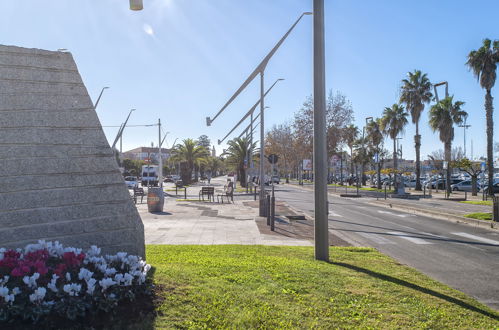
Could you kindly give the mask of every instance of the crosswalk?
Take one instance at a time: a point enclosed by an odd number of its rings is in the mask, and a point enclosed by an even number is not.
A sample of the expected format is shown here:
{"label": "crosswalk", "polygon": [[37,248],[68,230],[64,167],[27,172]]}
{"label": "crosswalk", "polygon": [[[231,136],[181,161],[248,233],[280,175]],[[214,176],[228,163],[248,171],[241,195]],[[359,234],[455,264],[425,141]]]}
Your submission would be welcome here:
{"label": "crosswalk", "polygon": [[358,232],[356,233],[370,241],[380,245],[392,245],[407,242],[417,245],[429,245],[446,243],[469,244],[480,245],[499,248],[499,241],[492,239],[480,236],[462,232],[453,232],[445,236],[422,232],[419,233],[415,232],[390,231],[388,232],[382,232],[378,233],[368,232]]}

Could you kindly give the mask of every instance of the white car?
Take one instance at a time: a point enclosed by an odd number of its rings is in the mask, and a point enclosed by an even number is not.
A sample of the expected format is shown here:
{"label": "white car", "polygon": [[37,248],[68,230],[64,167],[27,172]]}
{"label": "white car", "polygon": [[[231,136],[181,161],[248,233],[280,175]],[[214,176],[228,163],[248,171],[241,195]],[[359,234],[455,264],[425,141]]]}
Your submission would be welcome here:
{"label": "white car", "polygon": [[125,182],[128,188],[129,189],[133,189],[133,188],[138,186],[138,182],[137,177],[133,176],[128,176],[126,177],[125,178]]}

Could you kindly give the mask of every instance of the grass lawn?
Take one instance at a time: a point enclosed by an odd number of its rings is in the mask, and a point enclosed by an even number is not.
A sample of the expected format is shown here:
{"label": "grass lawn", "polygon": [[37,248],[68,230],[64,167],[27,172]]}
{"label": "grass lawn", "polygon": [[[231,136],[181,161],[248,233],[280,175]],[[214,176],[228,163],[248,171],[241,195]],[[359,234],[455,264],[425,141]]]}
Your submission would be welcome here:
{"label": "grass lawn", "polygon": [[491,201],[461,201],[461,203],[471,204],[476,205],[483,205],[492,206],[493,204],[493,202]]}
{"label": "grass lawn", "polygon": [[464,215],[465,217],[470,218],[481,220],[492,220],[492,213],[484,212],[478,212],[476,213],[472,213]]}
{"label": "grass lawn", "polygon": [[172,328],[230,328],[234,329],[265,328],[488,328],[499,328],[499,314],[462,293],[445,286],[410,268],[399,264],[392,259],[370,248],[330,248],[332,263],[318,262],[313,259],[313,248],[305,247],[243,246],[238,245],[188,246],[147,245],[147,260],[153,267],[153,279],[160,289],[159,293],[164,299],[157,309],[159,314],[154,320],[144,319],[141,327]]}
{"label": "grass lawn", "polygon": [[[385,190],[384,189],[380,189],[368,187],[359,187],[359,190],[368,191],[372,191],[383,192],[383,194]],[[339,188],[345,188],[354,189],[358,188],[356,186],[344,185],[343,186],[336,184],[328,184],[328,186],[331,186]],[[387,188],[387,193],[391,194],[395,193],[395,190],[388,190]]]}

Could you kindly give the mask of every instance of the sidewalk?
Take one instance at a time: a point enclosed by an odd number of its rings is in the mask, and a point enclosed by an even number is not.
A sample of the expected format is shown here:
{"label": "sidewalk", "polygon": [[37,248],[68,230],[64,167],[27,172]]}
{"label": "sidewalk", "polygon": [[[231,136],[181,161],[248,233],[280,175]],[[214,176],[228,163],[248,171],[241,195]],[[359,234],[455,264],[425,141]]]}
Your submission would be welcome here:
{"label": "sidewalk", "polygon": [[[177,245],[186,244],[201,245],[224,244],[313,246],[313,222],[290,208],[287,204],[281,201],[276,203],[276,229],[273,233],[267,225],[267,219],[258,216],[258,201],[254,201],[252,195],[240,194],[235,194],[234,203],[220,203],[204,201],[198,201],[198,192],[204,184],[195,184],[187,188],[187,200],[184,199],[183,192],[179,192],[179,198],[175,197],[170,187],[165,187],[167,195],[165,199],[164,213],[148,213],[146,200],[136,205],[144,224],[146,244],[172,244]],[[223,188],[224,180],[220,179],[212,179],[212,185],[218,189]],[[330,241],[335,245],[349,245],[336,237],[330,237]]]}

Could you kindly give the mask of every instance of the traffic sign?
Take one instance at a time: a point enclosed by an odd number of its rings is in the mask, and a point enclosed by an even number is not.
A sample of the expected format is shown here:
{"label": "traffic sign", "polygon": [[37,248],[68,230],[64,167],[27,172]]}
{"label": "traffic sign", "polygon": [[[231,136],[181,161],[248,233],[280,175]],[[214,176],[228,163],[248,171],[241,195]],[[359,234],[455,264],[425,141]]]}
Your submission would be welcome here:
{"label": "traffic sign", "polygon": [[276,164],[278,161],[278,156],[276,154],[272,154],[268,156],[268,161],[272,164]]}

